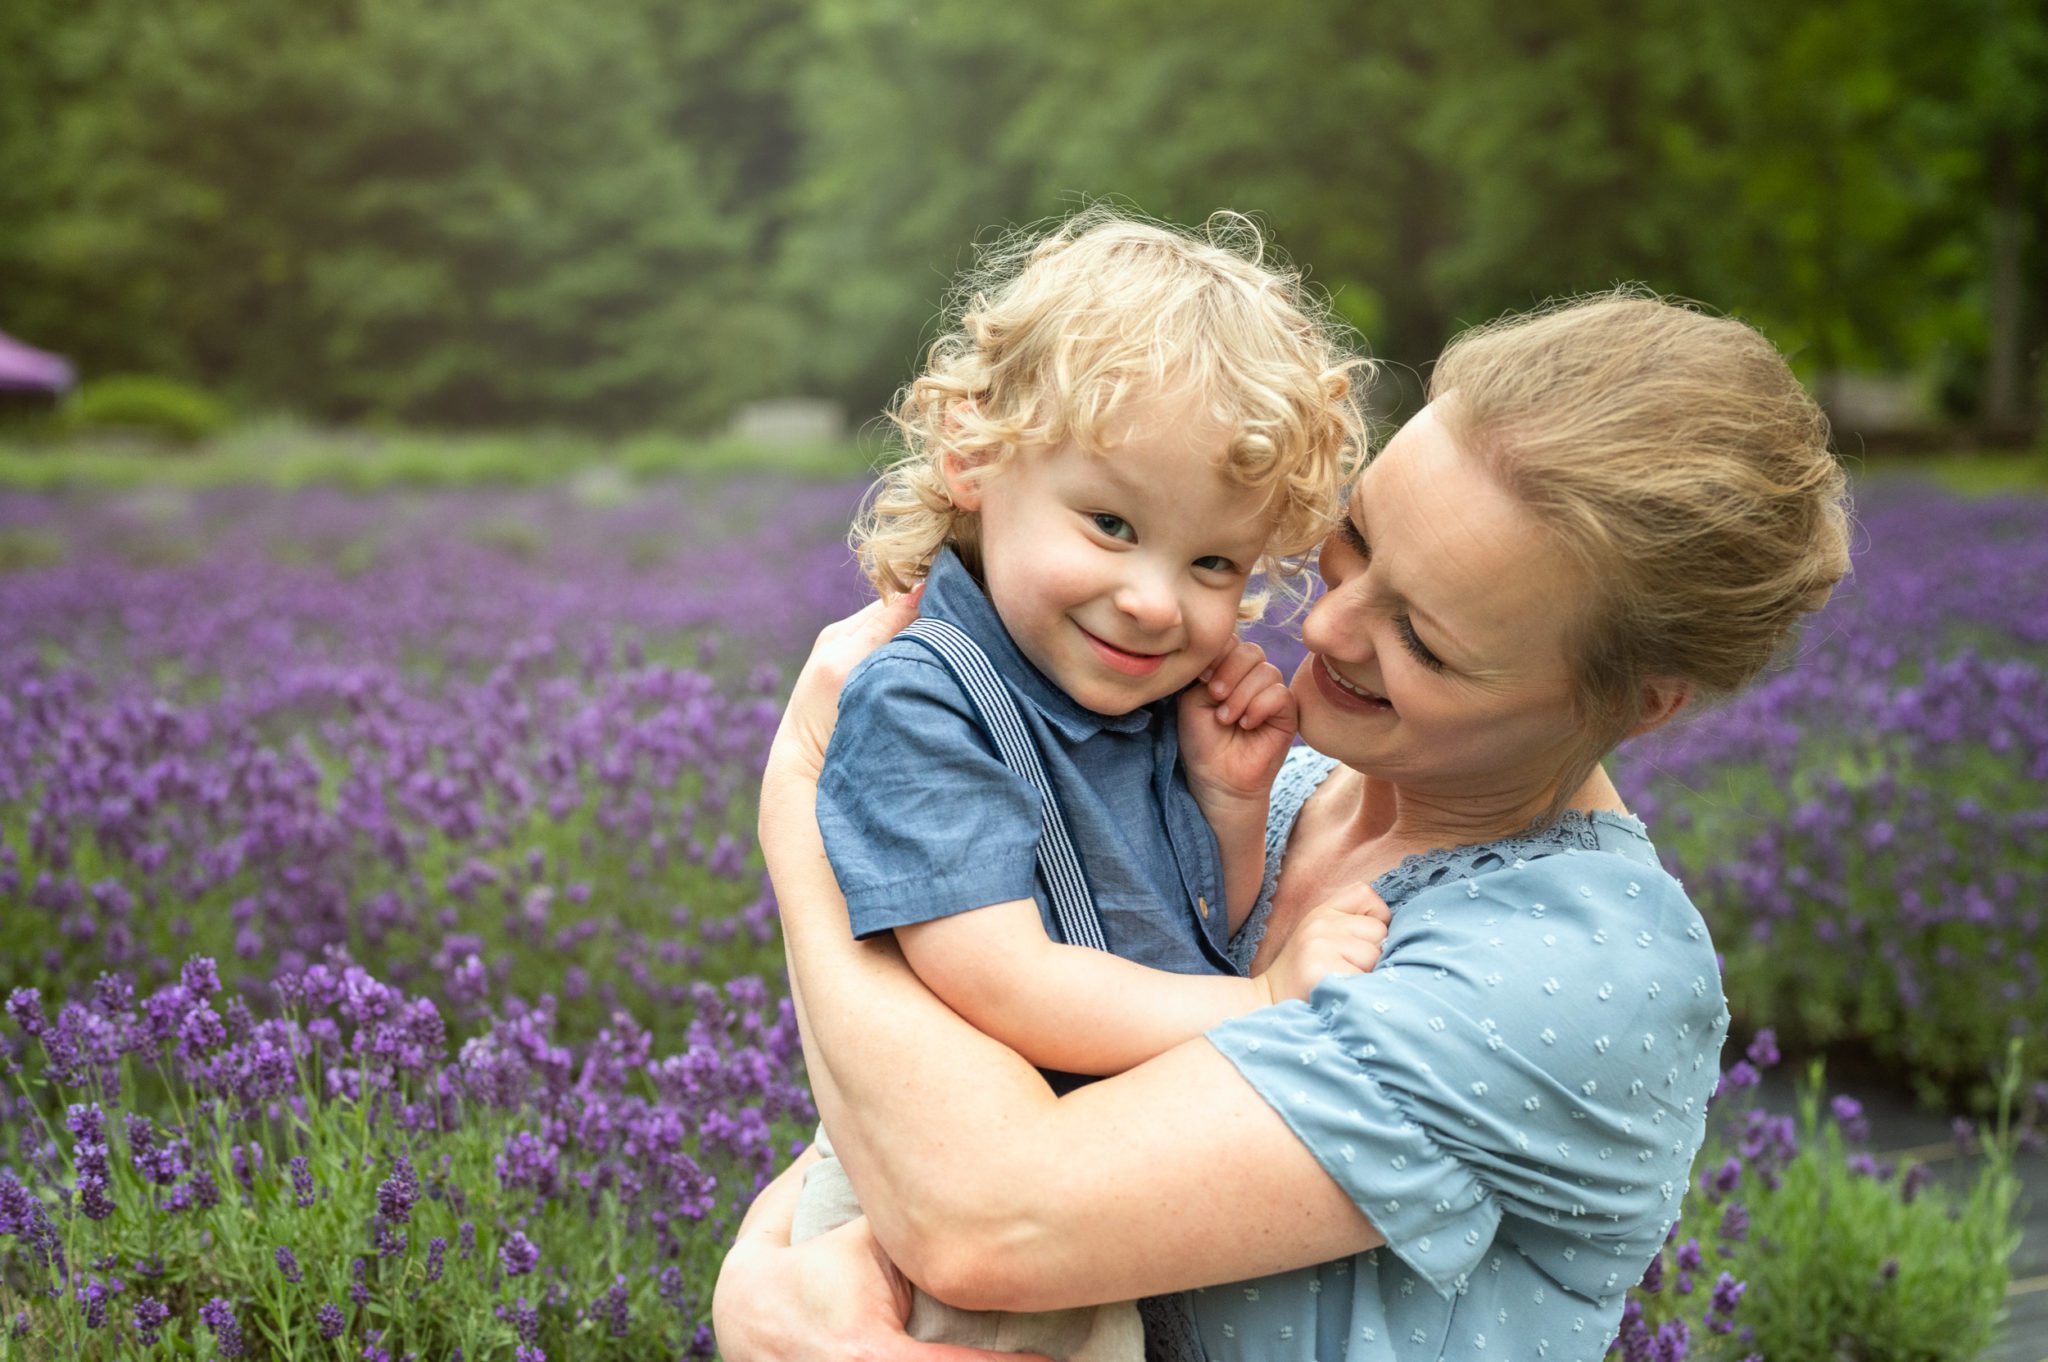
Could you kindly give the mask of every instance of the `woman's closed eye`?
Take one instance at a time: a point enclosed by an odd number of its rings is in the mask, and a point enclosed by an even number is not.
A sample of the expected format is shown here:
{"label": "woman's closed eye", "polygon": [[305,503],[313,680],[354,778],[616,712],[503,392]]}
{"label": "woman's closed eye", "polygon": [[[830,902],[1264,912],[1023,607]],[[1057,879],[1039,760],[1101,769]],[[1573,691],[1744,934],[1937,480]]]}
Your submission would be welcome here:
{"label": "woman's closed eye", "polygon": [[1135,533],[1129,522],[1111,513],[1095,512],[1089,515],[1095,529],[1107,537],[1130,542],[1135,542]]}
{"label": "woman's closed eye", "polygon": [[1369,559],[1371,555],[1369,545],[1357,525],[1350,517],[1346,516],[1339,523],[1339,534],[1347,546],[1362,558]]}
{"label": "woman's closed eye", "polygon": [[1445,664],[1421,640],[1415,630],[1411,616],[1406,611],[1394,616],[1394,621],[1404,646],[1423,665],[1433,671],[1441,671]]}

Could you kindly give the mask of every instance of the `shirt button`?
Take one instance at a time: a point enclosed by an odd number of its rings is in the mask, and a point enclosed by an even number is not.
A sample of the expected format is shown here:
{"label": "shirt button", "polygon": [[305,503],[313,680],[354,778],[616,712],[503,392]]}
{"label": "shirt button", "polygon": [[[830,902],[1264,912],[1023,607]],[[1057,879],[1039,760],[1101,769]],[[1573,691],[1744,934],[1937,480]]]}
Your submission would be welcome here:
{"label": "shirt button", "polygon": [[1205,897],[1198,896],[1198,906],[1200,914],[1206,921],[1210,914],[1210,909]]}

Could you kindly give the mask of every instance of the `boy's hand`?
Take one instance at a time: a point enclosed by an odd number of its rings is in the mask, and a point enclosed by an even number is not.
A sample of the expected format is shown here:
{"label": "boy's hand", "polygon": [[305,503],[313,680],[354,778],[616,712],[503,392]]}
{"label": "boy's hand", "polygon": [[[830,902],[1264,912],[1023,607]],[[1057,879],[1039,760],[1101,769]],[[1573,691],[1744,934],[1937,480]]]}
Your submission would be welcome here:
{"label": "boy's hand", "polygon": [[1367,973],[1377,964],[1390,922],[1390,910],[1369,886],[1361,884],[1347,888],[1313,909],[1301,922],[1276,960],[1256,978],[1272,1001],[1306,1000],[1317,984],[1328,975]]}
{"label": "boy's hand", "polygon": [[1298,707],[1284,677],[1256,644],[1235,639],[1182,695],[1179,710],[1180,739],[1191,788],[1206,809],[1212,801],[1258,801],[1262,808],[1298,728]]}

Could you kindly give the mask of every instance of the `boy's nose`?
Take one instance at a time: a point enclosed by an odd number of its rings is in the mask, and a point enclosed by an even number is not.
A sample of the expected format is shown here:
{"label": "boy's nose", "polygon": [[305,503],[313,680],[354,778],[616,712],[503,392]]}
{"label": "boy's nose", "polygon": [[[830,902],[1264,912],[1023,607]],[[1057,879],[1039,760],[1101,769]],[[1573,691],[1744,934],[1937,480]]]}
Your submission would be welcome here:
{"label": "boy's nose", "polygon": [[1177,597],[1166,584],[1146,580],[1127,583],[1115,596],[1117,608],[1139,627],[1150,633],[1158,633],[1172,629],[1179,623],[1180,615]]}

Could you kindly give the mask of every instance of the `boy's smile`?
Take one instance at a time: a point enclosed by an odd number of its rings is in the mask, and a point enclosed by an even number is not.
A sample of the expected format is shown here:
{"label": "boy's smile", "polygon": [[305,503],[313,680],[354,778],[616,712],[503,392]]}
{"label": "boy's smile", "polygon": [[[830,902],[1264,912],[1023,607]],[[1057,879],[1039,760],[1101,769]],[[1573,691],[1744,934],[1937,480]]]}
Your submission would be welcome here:
{"label": "boy's smile", "polygon": [[979,481],[954,472],[949,479],[957,506],[978,513],[982,581],[1006,629],[1028,660],[1082,706],[1103,714],[1123,714],[1181,690],[1235,637],[1239,603],[1268,536],[1271,518],[1259,499],[1225,475],[1221,461],[1234,432],[1228,423],[1208,413],[1191,414],[1188,401],[1152,396],[1131,401],[1127,418],[1112,424],[1104,453],[1095,454],[1070,441],[1054,449],[1024,449]]}

